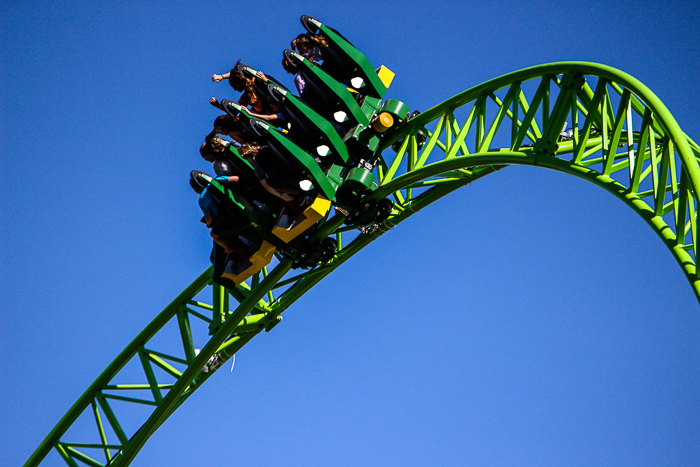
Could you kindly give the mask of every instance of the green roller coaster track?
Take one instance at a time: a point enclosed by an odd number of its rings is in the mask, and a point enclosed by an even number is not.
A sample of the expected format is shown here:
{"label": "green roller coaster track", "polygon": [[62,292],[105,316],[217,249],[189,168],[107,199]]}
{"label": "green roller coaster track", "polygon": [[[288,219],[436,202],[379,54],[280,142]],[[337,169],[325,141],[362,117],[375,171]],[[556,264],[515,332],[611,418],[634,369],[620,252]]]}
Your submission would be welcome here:
{"label": "green roller coaster track", "polygon": [[[539,166],[573,175],[603,188],[638,213],[659,236],[680,265],[696,296],[700,299],[700,277],[695,262],[697,247],[697,194],[700,189],[699,147],[683,132],[662,102],[640,81],[614,68],[594,63],[566,62],[537,66],[504,75],[463,92],[413,118],[382,143],[380,160],[376,168],[377,187],[368,197],[374,199],[388,197],[395,202],[391,216],[381,224],[359,228],[344,226],[345,215],[338,212],[319,227],[321,235],[336,235],[339,249],[332,261],[302,273],[293,272],[289,261],[280,259],[231,291],[211,282],[211,268],[203,272],[128,345],[83,394],[37,448],[25,465],[38,466],[54,448],[69,466],[127,466],[162,423],[212,375],[217,367],[263,330],[269,331],[282,320],[281,314],[322,279],[377,238],[423,208],[459,188],[511,165]],[[136,431],[128,432],[110,401],[142,405],[150,410]],[[90,418],[101,441],[94,443],[66,438],[67,431],[78,419]],[[163,333],[177,333],[170,341],[179,343],[170,349],[150,343]],[[125,374],[124,368],[134,360],[141,368],[140,378]],[[209,329],[209,335],[197,335],[193,321],[203,322]],[[572,130],[565,139],[560,135],[568,122]],[[211,293],[211,303],[202,303],[199,297]]]}

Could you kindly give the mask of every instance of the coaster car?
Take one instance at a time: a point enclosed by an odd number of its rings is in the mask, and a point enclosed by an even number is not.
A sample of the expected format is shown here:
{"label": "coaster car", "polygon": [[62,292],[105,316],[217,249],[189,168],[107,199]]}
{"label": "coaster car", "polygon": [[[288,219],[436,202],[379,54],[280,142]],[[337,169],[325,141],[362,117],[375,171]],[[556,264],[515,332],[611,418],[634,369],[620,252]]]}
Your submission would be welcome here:
{"label": "coaster car", "polygon": [[314,65],[302,55],[297,52],[288,49],[283,52],[286,59],[296,64],[306,85],[306,89],[301,99],[323,117],[330,121],[334,122],[346,132],[358,125],[366,125],[370,122],[349,90],[320,67]]}
{"label": "coaster car", "polygon": [[214,265],[214,280],[215,282],[228,288],[235,288],[247,279],[251,277],[270,263],[275,251],[275,247],[264,240],[257,250],[245,259],[238,258],[231,255],[226,255],[225,251],[219,246],[215,244],[212,253],[212,262]]}
{"label": "coaster car", "polygon": [[[255,117],[244,106],[229,100],[220,101],[223,108],[230,116],[238,116],[250,140],[262,146],[253,164],[242,158],[232,144],[226,159],[232,173],[255,183],[240,192],[235,192],[208,176],[213,195],[225,209],[225,214],[237,220],[228,235],[245,243],[246,247],[228,255],[217,245],[213,251],[214,281],[228,287],[235,287],[270,263],[273,256],[290,259],[293,267],[309,268],[330,260],[336,252],[336,242],[331,237],[323,238],[325,229],[312,227],[323,224],[330,216],[334,205],[345,218],[345,224],[358,227],[382,222],[391,214],[394,204],[386,199],[366,201],[366,195],[372,191],[379,140],[408,120],[408,108],[402,102],[391,99],[381,103],[394,74],[383,67],[375,71],[365,56],[338,32],[309,16],[302,16],[302,24],[310,33],[323,35],[329,42],[328,47],[322,47],[324,64],[316,66],[301,54],[291,50],[285,50],[284,57],[295,64],[306,85],[302,98],[296,96],[269,75],[267,84],[256,77],[257,70],[238,63],[236,70],[248,78],[255,78],[255,88],[263,103],[264,113],[274,111],[283,115],[282,130],[275,128],[276,120],[268,121]],[[260,178],[279,191],[298,194],[295,202],[283,208],[279,198],[266,200],[260,189]]]}
{"label": "coaster car", "polygon": [[[314,189],[331,201],[335,201],[335,193],[338,187],[338,183],[334,182],[325,175],[320,165],[320,156],[318,161],[288,136],[278,130],[270,124],[261,120],[252,117],[244,107],[232,101],[222,100],[222,106],[229,115],[241,115],[243,124],[252,133],[259,144],[269,147],[279,159],[293,166],[298,175],[298,181],[308,179],[312,182]],[[301,191],[310,191],[304,189]]]}
{"label": "coaster car", "polygon": [[312,199],[302,213],[295,215],[285,209],[280,212],[263,213],[259,206],[229,188],[223,183],[202,172],[193,171],[193,175],[209,186],[210,193],[217,208],[217,217],[222,216],[225,227],[220,229],[216,234],[233,247],[234,253],[227,256],[222,248],[215,245],[212,260],[215,266],[214,280],[228,288],[232,283],[236,286],[269,264],[276,250],[282,255],[295,261],[295,267],[313,267],[318,261],[310,265],[309,258],[316,259],[314,255],[324,240],[312,240],[303,235],[308,229],[329,214],[331,202],[322,196],[318,196]]}
{"label": "coaster car", "polygon": [[252,119],[250,122],[253,129],[269,146],[270,150],[274,153],[277,158],[292,162],[297,170],[298,181],[309,180],[312,184],[312,188],[306,188],[300,182],[299,186],[302,191],[318,192],[331,201],[335,201],[335,195],[338,185],[328,178],[315,158],[301,148],[286,135],[262,120]]}
{"label": "coaster car", "polygon": [[264,189],[260,182],[253,166],[245,159],[241,157],[236,147],[231,143],[227,149],[225,155],[215,162],[214,166],[217,176],[238,176],[239,180],[236,185],[236,192],[260,207],[266,214],[272,211],[279,212],[281,208],[281,200]]}
{"label": "coaster car", "polygon": [[304,15],[301,19],[302,26],[310,33],[323,35],[330,43],[328,47],[323,48],[324,60],[324,66],[335,79],[362,94],[382,99],[386,93],[388,87],[381,79],[364,54],[358,50],[337,31],[323,24],[313,17]]}
{"label": "coaster car", "polygon": [[269,103],[271,98],[267,86],[270,84],[276,84],[281,86],[278,80],[271,76],[265,75],[268,80],[268,83],[264,82],[257,77],[258,71],[247,65],[240,63],[236,65],[235,70],[239,72],[249,79],[254,79],[255,89],[259,96],[262,100],[264,112],[272,112]]}
{"label": "coaster car", "polygon": [[334,127],[324,118],[281,85],[269,84],[268,88],[271,98],[282,107],[286,120],[290,138],[297,143],[300,147],[325,159],[329,158],[335,163],[345,164],[348,160],[348,152],[344,142]]}
{"label": "coaster car", "polygon": [[204,185],[209,184],[209,191],[217,208],[218,215],[228,220],[227,236],[241,236],[254,242],[264,239],[269,240],[269,233],[275,222],[275,214],[270,215],[265,213],[255,202],[242,194],[232,190],[224,183],[211,177],[204,172],[193,171],[193,176],[202,181]]}

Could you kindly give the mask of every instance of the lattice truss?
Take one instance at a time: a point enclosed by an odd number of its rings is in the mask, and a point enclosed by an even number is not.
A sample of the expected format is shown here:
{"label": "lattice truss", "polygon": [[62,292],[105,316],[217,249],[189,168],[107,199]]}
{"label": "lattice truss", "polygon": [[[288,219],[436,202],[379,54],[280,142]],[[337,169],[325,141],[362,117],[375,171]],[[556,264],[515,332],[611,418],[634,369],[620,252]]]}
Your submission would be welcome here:
{"label": "lattice truss", "polygon": [[[208,362],[204,355],[199,359],[199,371],[182,387],[175,387],[178,382],[183,382],[183,374],[194,365],[200,351],[197,345],[204,347],[209,339],[209,330],[228,313],[229,294],[221,287],[209,284],[210,271],[204,273],[150,323],[97,379],[56,427],[46,441],[69,466],[77,467],[83,465],[96,466],[129,464],[124,456],[140,432],[153,432],[159,424],[150,419],[158,409],[165,409],[166,417],[189,397],[208,377],[215,370],[213,362]],[[267,322],[262,314],[244,318],[229,341],[228,346],[239,348],[262,329]],[[231,293],[239,298],[247,292],[244,286]],[[174,396],[167,400],[173,388],[177,392]]]}
{"label": "lattice truss", "polygon": [[588,64],[584,67],[556,64],[516,72],[475,87],[415,117],[382,145],[375,173],[378,185],[369,199],[391,198],[395,204],[391,217],[379,226],[343,226],[343,216],[333,215],[318,227],[337,238],[338,252],[332,261],[309,271],[292,271],[290,262],[279,257],[245,283],[230,291],[210,282],[211,268],[203,273],[148,325],[91,385],[38,448],[26,465],[39,465],[51,449],[70,466],[127,466],[156,429],[216,370],[259,332],[272,329],[281,319],[281,313],[337,267],[384,232],[427,205],[462,186],[509,165],[537,165],[575,175],[606,189],[640,214],[661,237],[680,264],[698,296],[700,289],[695,263],[697,243],[698,146],[683,133],[663,105],[640,82],[611,68]]}
{"label": "lattice truss", "polygon": [[510,164],[537,165],[568,173],[599,185],[619,198],[641,215],[661,237],[676,257],[693,285],[699,280],[695,266],[697,242],[697,195],[688,173],[697,170],[698,146],[678,129],[690,151],[679,153],[679,142],[669,129],[678,126],[669,113],[655,111],[629,88],[612,79],[572,70],[558,74],[537,75],[525,80],[503,83],[496,80],[466,92],[419,115],[403,138],[392,145],[398,152],[385,151],[378,166],[380,188],[376,194],[393,197],[397,212],[403,212],[437,187],[459,186]]}
{"label": "lattice truss", "polygon": [[157,316],[122,352],[95,381],[55,427],[26,465],[38,465],[52,449],[69,466],[121,466],[128,465],[155,430],[217,370],[258,333],[270,330],[282,320],[280,314],[313,285],[344,261],[337,256],[333,263],[283,280],[290,269],[290,262],[279,258],[251,278],[250,283],[243,283],[233,290],[211,283],[211,267],[206,271]]}

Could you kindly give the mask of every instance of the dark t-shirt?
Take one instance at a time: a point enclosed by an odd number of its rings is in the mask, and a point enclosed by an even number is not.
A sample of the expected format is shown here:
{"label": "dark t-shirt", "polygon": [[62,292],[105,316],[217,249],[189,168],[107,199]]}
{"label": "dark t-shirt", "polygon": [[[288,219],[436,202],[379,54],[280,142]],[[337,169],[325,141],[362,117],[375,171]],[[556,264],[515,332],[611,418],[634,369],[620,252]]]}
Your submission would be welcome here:
{"label": "dark t-shirt", "polygon": [[272,187],[282,188],[295,185],[298,180],[302,175],[302,172],[293,161],[277,152],[269,146],[263,146],[258,152],[255,160],[264,173],[264,177]]}
{"label": "dark t-shirt", "polygon": [[274,209],[276,209],[280,203],[279,199],[267,191],[262,185],[260,180],[266,179],[265,172],[255,161],[251,163],[253,170],[243,161],[234,156],[227,158],[222,158],[214,163],[214,168],[217,175],[234,176],[239,176],[239,181],[228,186],[233,190],[251,201],[257,201]]}

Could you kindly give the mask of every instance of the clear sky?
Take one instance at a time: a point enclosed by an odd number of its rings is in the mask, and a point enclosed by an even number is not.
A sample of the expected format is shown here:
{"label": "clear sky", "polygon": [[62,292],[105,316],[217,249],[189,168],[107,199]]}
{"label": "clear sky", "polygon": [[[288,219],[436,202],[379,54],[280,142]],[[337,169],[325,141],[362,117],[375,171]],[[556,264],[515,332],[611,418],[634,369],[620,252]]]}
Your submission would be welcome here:
{"label": "clear sky", "polygon": [[[261,334],[238,354],[234,372],[219,371],[160,428],[132,466],[547,466],[700,466],[700,307],[672,255],[643,221],[614,197],[578,179],[546,170],[511,167],[464,188],[410,219],[343,266],[285,313],[285,321],[270,333]],[[700,141],[698,70],[700,66],[700,6],[697,1],[638,2],[397,2],[379,2],[91,2],[1,2],[0,47],[2,194],[0,314],[0,465],[21,465],[84,390],[150,320],[208,266],[209,239],[187,179],[190,169],[210,169],[196,152],[217,113],[207,99],[237,97],[226,83],[212,84],[210,75],[227,71],[238,58],[293,85],[280,66],[281,52],[302,29],[298,18],[306,13],[341,31],[376,65],[385,64],[397,74],[387,97],[401,99],[412,109],[426,109],[473,85],[518,69],[553,61],[582,60],[604,63],[636,76],[662,99],[687,134]]]}

